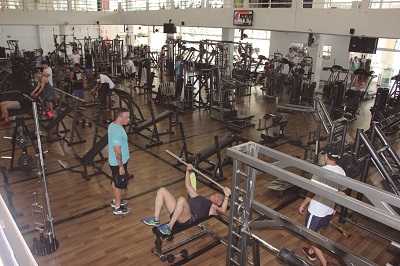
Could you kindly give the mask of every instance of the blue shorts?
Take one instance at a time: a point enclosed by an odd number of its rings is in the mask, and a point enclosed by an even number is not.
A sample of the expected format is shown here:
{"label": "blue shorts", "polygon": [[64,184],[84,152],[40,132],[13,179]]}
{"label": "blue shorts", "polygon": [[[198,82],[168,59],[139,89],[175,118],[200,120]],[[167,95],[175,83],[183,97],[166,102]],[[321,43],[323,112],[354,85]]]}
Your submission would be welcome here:
{"label": "blue shorts", "polygon": [[308,211],[307,213],[306,220],[306,224],[305,222],[306,227],[313,231],[318,233],[321,229],[326,229],[328,226],[333,216],[333,214],[325,216],[326,217],[320,217],[313,215]]}

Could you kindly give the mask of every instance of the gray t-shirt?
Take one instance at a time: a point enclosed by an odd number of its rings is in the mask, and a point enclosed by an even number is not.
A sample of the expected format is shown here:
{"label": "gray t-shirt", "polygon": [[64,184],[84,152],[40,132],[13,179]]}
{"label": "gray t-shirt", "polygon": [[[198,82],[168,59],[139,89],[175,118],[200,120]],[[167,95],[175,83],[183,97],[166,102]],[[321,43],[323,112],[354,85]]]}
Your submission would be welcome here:
{"label": "gray t-shirt", "polygon": [[[335,204],[334,202],[316,194],[310,202],[308,209],[309,212],[314,215],[320,217],[324,217],[333,213]],[[342,191],[346,189],[346,188],[336,183],[321,177],[314,175],[311,179],[311,181],[315,182],[321,185],[336,191]],[[327,165],[323,167],[323,168],[345,176],[345,172],[340,166],[336,165],[336,166]]]}

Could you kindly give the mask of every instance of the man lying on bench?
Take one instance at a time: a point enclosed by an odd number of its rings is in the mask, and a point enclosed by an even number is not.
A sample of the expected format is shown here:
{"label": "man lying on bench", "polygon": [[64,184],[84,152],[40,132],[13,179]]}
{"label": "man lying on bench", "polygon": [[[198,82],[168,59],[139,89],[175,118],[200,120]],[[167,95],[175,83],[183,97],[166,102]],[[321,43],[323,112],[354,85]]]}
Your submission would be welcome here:
{"label": "man lying on bench", "polygon": [[[154,216],[148,219],[141,220],[147,225],[154,226],[159,226],[158,229],[163,235],[170,235],[175,224],[186,227],[207,216],[218,215],[218,212],[225,213],[227,209],[229,196],[231,195],[231,190],[224,186],[225,201],[221,194],[213,194],[210,199],[204,197],[197,194],[189,178],[193,168],[192,164],[188,164],[186,169],[185,182],[186,187],[189,194],[189,198],[179,197],[177,202],[174,197],[166,188],[162,187],[157,192],[155,203],[155,209]],[[170,216],[170,221],[160,226],[159,227],[160,222],[159,215],[164,204]]]}

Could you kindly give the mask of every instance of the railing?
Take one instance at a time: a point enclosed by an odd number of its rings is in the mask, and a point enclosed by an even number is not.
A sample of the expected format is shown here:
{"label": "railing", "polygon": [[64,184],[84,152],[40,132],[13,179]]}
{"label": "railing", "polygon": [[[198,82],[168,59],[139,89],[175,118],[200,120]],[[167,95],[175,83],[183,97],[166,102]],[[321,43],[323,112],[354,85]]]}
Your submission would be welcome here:
{"label": "railing", "polygon": [[[0,10],[12,9],[41,10],[76,11],[115,11],[119,10],[119,6],[125,11],[159,10],[182,9],[217,8],[247,8],[251,9],[266,8],[296,8],[295,2],[288,0],[251,0],[247,1],[241,0],[104,0],[100,1],[96,0],[4,0],[0,2]],[[343,0],[339,1],[331,0],[320,1],[304,0],[299,4],[299,8],[330,9],[358,9],[362,8],[362,0]],[[400,8],[400,0],[369,0],[364,8],[373,9],[387,9]]]}

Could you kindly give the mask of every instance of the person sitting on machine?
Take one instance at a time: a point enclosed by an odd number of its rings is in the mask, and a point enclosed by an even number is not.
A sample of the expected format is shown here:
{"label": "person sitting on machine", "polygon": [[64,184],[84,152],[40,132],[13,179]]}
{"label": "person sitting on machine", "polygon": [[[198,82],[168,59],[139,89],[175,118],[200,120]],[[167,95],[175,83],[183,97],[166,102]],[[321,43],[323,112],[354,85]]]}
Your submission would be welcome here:
{"label": "person sitting on machine", "polygon": [[[176,223],[182,226],[188,226],[199,220],[208,216],[217,215],[218,212],[223,213],[227,212],[228,200],[232,190],[224,186],[225,201],[221,194],[215,194],[209,199],[199,195],[197,193],[193,187],[190,179],[190,175],[193,169],[192,165],[188,164],[186,169],[185,182],[186,188],[189,194],[188,199],[180,196],[176,202],[174,197],[166,188],[162,187],[158,190],[155,202],[155,207],[154,216],[148,219],[141,220],[147,225],[154,226],[159,226],[158,229],[163,235],[170,235],[173,227]],[[164,204],[170,216],[170,221],[160,226],[160,212]]]}
{"label": "person sitting on machine", "polygon": [[0,118],[0,121],[2,121],[0,124],[2,126],[10,124],[9,115],[9,114],[8,110],[12,110],[21,109],[21,105],[19,101],[2,101],[4,102],[0,102],[0,104],[2,115]]}
{"label": "person sitting on machine", "polygon": [[267,86],[267,73],[269,70],[274,68],[274,66],[273,64],[266,61],[264,65],[264,68],[263,73],[258,74],[256,78],[255,85],[258,85],[260,79],[264,78],[263,87],[264,88],[268,87]]}

